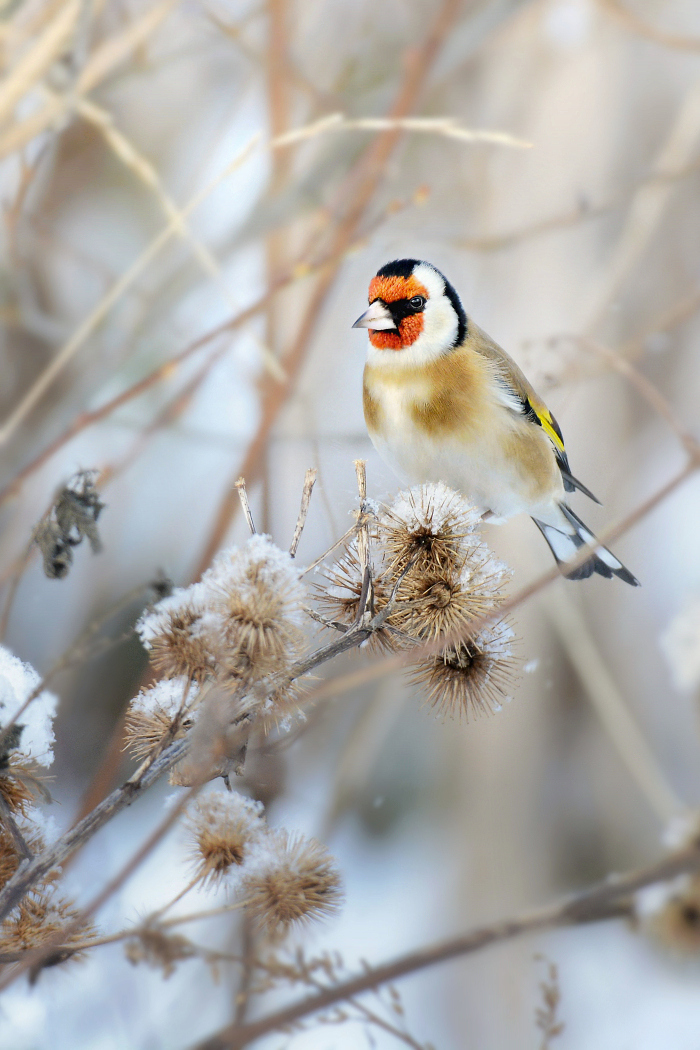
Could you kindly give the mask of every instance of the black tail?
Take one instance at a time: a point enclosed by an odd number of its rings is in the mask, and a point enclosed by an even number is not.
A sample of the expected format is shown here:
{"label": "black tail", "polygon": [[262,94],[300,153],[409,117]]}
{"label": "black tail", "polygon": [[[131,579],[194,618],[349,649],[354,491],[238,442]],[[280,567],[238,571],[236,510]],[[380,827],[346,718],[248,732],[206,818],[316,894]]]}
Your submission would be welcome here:
{"label": "black tail", "polygon": [[[569,522],[576,531],[570,535],[536,519],[533,519],[545,538],[558,564],[562,564],[574,557],[577,551],[582,547],[596,543],[596,538],[584,524],[565,503],[561,503],[560,508]],[[564,572],[567,578],[576,580],[587,578],[596,572],[607,579],[615,576],[633,586],[640,586],[639,582],[611,551],[600,545],[588,560],[574,570]]]}

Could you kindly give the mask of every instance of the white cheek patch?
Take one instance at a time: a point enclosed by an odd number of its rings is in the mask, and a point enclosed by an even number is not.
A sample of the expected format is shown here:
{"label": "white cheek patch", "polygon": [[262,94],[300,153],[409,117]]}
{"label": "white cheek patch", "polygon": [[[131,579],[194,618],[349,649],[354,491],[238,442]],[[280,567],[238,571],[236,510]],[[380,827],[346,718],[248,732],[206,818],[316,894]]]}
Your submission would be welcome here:
{"label": "white cheek patch", "polygon": [[458,331],[459,321],[451,303],[445,294],[445,287],[443,277],[429,264],[421,263],[413,270],[413,275],[426,289],[428,297],[423,313],[423,331],[412,344],[397,351],[374,348],[370,342],[368,353],[368,362],[395,369],[419,366],[444,355],[455,343]]}

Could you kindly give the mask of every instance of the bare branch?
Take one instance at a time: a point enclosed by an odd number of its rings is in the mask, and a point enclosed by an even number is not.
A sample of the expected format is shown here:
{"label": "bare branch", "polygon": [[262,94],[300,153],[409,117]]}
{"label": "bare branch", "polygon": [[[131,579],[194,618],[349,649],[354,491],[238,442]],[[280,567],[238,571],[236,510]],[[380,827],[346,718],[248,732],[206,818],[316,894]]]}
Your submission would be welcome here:
{"label": "bare branch", "polygon": [[682,850],[647,868],[623,876],[611,877],[580,893],[546,907],[488,925],[475,928],[460,936],[407,954],[377,967],[369,968],[356,977],[330,987],[320,993],[283,1008],[245,1025],[229,1025],[214,1035],[192,1046],[189,1050],[240,1050],[267,1033],[286,1027],[307,1016],[399,978],[437,964],[475,952],[491,945],[542,930],[601,921],[630,914],[629,898],[636,891],[648,885],[668,880],[683,872],[692,872],[700,869],[700,851],[696,848]]}

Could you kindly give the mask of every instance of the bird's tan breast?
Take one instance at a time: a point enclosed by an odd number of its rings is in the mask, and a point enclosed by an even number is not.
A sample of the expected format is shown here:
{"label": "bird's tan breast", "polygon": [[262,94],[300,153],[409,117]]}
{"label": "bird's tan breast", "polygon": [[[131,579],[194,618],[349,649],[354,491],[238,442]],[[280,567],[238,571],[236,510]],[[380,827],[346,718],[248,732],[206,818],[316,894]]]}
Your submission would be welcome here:
{"label": "bird's tan breast", "polygon": [[525,418],[503,406],[496,396],[490,361],[466,346],[418,368],[383,367],[368,363],[364,375],[364,414],[370,437],[382,456],[403,476],[412,481],[442,481],[465,492],[480,505],[503,517],[537,503],[559,490],[561,481],[551,444],[543,431]]}
{"label": "bird's tan breast", "polygon": [[395,368],[383,368],[370,364],[365,367],[363,394],[365,420],[370,433],[388,439],[397,425],[411,428],[427,437],[466,436],[481,426],[484,402],[488,397],[489,376],[486,364],[476,355],[461,348],[421,367]]}

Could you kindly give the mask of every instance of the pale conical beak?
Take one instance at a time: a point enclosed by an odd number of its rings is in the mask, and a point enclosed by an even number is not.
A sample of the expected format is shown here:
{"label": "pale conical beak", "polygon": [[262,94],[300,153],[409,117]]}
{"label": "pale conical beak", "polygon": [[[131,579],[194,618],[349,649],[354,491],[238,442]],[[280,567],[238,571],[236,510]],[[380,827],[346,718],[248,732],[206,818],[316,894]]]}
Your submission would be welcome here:
{"label": "pale conical beak", "polygon": [[375,300],[370,306],[356,321],[352,327],[355,328],[364,328],[376,330],[398,330],[390,312],[384,304],[379,300]]}

